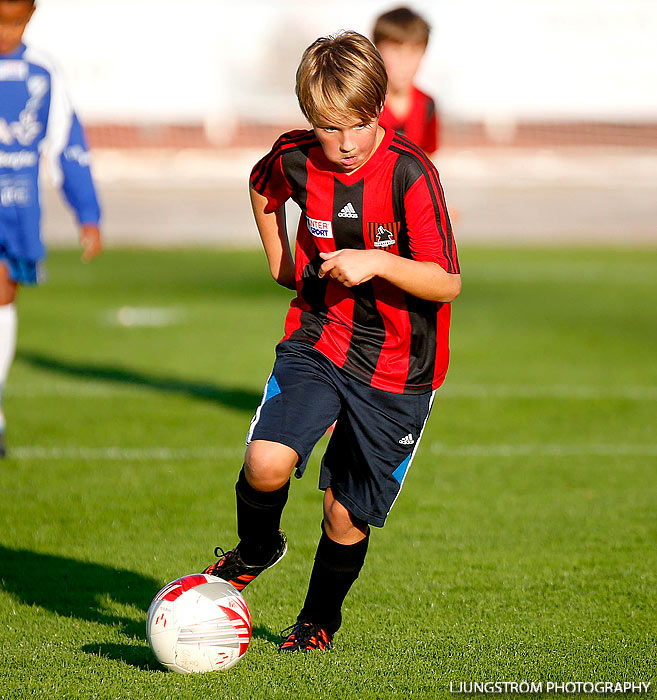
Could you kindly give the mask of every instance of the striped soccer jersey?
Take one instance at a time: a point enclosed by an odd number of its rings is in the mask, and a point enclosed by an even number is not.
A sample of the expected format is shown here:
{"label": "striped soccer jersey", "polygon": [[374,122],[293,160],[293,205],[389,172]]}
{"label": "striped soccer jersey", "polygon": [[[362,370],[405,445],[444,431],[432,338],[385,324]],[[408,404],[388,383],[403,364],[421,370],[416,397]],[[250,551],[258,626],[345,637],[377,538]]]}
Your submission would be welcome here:
{"label": "striped soccer jersey", "polygon": [[431,97],[412,85],[411,104],[408,114],[402,118],[392,112],[386,104],[380,116],[380,123],[385,127],[398,131],[421,148],[430,155],[439,148],[440,125],[434,101]]}
{"label": "striped soccer jersey", "polygon": [[422,261],[434,261],[450,273],[459,273],[457,254],[438,173],[422,150],[390,129],[371,158],[353,174],[343,173],[327,160],[313,131],[299,130],[282,135],[269,153],[253,167],[250,186],[268,199],[266,212],[274,212],[291,197],[301,208],[295,255],[296,298],[290,304],[283,338],[310,344],[353,378],[372,386],[393,393],[425,393],[442,384],[448,365],[449,304],[420,300],[380,278],[349,288],[327,277],[319,278],[318,271],[323,261],[318,253],[346,249],[382,249],[391,254]]}

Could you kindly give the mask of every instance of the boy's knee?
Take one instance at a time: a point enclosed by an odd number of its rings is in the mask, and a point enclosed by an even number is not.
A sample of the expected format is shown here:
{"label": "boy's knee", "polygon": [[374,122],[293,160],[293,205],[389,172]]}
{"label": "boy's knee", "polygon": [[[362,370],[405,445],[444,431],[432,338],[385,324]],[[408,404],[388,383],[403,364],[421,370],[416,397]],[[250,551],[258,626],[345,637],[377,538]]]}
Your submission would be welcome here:
{"label": "boy's knee", "polygon": [[329,538],[337,542],[344,544],[352,544],[359,541],[365,537],[369,531],[369,527],[367,523],[354,516],[345,506],[335,499],[330,488],[325,492],[324,507],[324,529]]}
{"label": "boy's knee", "polygon": [[0,305],[7,305],[12,303],[15,301],[18,285],[10,278],[7,266],[0,260]]}
{"label": "boy's knee", "polygon": [[299,458],[297,453],[292,449],[280,443],[261,440],[254,440],[247,448],[245,457],[244,470],[247,481],[251,487],[259,491],[273,491],[281,488],[288,482]]}

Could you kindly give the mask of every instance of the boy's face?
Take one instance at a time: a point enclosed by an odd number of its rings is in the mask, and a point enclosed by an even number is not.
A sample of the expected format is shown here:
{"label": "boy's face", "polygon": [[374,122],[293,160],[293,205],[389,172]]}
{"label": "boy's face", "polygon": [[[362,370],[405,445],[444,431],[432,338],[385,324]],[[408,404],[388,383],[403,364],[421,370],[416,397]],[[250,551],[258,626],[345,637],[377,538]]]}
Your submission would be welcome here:
{"label": "boy's face", "polygon": [[32,2],[28,0],[0,0],[0,54],[9,54],[16,50],[20,45],[23,34],[35,8]]}
{"label": "boy's face", "polygon": [[349,173],[353,172],[365,164],[376,148],[379,134],[378,123],[378,118],[368,122],[360,120],[352,115],[338,117],[332,117],[312,126],[328,160],[344,172]]}
{"label": "boy's face", "polygon": [[389,89],[393,92],[405,91],[412,84],[426,50],[425,44],[395,42],[386,40],[380,42],[377,47],[385,63],[389,81]]}

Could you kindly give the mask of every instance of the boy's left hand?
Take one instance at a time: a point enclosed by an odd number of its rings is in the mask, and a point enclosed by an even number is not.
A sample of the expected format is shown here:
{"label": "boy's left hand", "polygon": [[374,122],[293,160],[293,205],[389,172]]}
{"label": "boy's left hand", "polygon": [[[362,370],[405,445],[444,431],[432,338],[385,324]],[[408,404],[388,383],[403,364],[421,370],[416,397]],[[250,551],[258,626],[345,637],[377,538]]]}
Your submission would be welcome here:
{"label": "boy's left hand", "polygon": [[83,262],[88,262],[98,255],[102,250],[102,242],[100,230],[96,224],[82,224],[80,228],[80,242],[83,249],[82,258]]}
{"label": "boy's left hand", "polygon": [[356,286],[371,279],[378,274],[379,264],[383,251],[373,250],[342,249],[337,251],[326,253],[320,252],[320,256],[325,260],[319,271],[319,277],[322,278],[327,275],[347,287]]}

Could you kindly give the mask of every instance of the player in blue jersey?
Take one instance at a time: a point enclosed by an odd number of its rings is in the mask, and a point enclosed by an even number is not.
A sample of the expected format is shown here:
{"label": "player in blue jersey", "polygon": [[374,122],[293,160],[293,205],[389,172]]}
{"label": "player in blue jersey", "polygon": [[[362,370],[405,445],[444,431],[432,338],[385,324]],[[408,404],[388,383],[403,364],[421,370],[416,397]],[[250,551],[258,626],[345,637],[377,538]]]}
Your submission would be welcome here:
{"label": "player in blue jersey", "polygon": [[0,0],[0,457],[5,455],[5,421],[2,409],[2,393],[14,354],[17,328],[15,301],[19,285],[38,283],[39,267],[45,253],[40,233],[40,212],[38,182],[40,155],[48,158],[52,177],[77,215],[84,260],[90,260],[100,252],[102,247],[99,225],[100,211],[89,167],[89,157],[81,125],[70,104],[59,77],[48,58],[22,43],[23,33],[35,10],[34,0]]}

